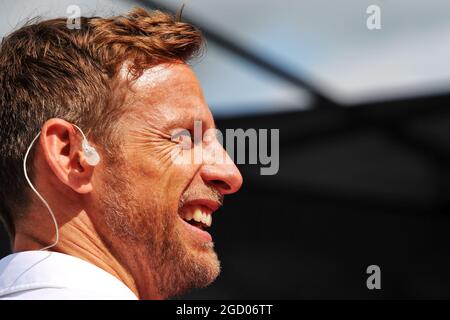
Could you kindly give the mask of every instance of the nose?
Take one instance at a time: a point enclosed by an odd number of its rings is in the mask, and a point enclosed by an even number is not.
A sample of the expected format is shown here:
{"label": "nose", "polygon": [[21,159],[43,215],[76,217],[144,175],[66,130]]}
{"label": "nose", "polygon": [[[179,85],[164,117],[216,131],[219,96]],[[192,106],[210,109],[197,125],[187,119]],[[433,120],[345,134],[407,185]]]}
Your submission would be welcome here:
{"label": "nose", "polygon": [[200,174],[203,180],[208,184],[216,188],[222,195],[231,194],[236,192],[241,188],[243,181],[242,175],[234,163],[226,152],[223,148],[221,148],[223,153],[223,161],[216,162],[203,165],[201,169]]}

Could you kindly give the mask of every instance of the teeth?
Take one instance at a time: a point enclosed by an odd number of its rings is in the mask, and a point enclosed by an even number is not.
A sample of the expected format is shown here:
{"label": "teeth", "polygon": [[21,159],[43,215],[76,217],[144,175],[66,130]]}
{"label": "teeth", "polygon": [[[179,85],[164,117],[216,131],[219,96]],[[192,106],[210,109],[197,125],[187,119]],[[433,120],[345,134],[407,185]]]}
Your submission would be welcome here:
{"label": "teeth", "polygon": [[207,215],[207,218],[205,224],[209,227],[211,226],[212,222],[212,217],[211,215]]}
{"label": "teeth", "polygon": [[193,219],[193,212],[189,210],[190,211],[187,211],[184,218],[185,218],[185,220],[189,221]]}
{"label": "teeth", "polygon": [[193,207],[195,208],[190,208],[184,211],[184,212],[183,216],[184,220],[189,221],[194,220],[194,221],[202,223],[207,226],[210,227],[212,223],[212,218],[211,214],[209,214],[203,211],[201,207]]}
{"label": "teeth", "polygon": [[193,215],[193,219],[198,222],[202,222],[203,215],[201,210],[197,208],[194,213]]}

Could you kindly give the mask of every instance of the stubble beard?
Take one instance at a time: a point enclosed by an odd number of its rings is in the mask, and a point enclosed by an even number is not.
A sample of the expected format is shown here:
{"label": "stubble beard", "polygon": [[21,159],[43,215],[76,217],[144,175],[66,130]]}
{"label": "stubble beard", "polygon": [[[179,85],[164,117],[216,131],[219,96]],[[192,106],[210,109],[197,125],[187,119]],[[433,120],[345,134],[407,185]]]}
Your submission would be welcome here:
{"label": "stubble beard", "polygon": [[124,175],[119,175],[118,172],[126,172],[119,170],[112,170],[108,173],[109,183],[105,187],[105,191],[100,199],[103,207],[105,222],[113,238],[120,239],[122,246],[129,249],[127,257],[130,258],[130,254],[140,260],[146,261],[148,269],[152,271],[149,275],[152,279],[148,282],[154,284],[157,295],[163,298],[168,298],[180,295],[193,288],[201,288],[205,287],[215,280],[220,272],[220,263],[211,243],[201,245],[187,241],[184,228],[180,223],[177,212],[170,208],[161,197],[158,202],[155,198],[140,201],[135,193],[136,189]]}

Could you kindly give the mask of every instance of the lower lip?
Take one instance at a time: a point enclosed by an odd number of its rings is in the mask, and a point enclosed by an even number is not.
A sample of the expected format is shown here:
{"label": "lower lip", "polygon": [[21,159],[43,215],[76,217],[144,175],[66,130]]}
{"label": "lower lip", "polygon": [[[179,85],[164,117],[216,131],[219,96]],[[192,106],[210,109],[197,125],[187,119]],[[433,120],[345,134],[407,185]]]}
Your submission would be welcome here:
{"label": "lower lip", "polygon": [[180,218],[180,219],[188,229],[195,233],[197,237],[199,237],[206,242],[210,242],[212,241],[212,237],[208,232],[194,226],[188,223],[184,220]]}

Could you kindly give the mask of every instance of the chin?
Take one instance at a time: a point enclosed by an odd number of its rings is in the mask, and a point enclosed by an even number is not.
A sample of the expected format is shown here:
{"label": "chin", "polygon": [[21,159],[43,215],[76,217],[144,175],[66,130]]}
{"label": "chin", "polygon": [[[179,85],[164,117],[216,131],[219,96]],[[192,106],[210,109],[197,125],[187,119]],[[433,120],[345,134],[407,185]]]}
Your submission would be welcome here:
{"label": "chin", "polygon": [[205,274],[203,285],[199,287],[205,287],[214,282],[219,275],[221,270],[220,263],[219,259],[218,259],[217,255],[212,248],[211,248],[202,262],[204,266]]}
{"label": "chin", "polygon": [[188,292],[193,289],[205,288],[215,281],[221,272],[220,262],[213,248],[212,249],[212,243],[206,248],[199,249],[197,248],[192,248],[187,252],[182,274],[180,276],[176,292],[173,292],[172,296],[177,296]]}
{"label": "chin", "polygon": [[220,262],[216,253],[213,248],[214,246],[212,242],[204,243],[201,248],[196,247],[191,249],[191,267],[196,275],[195,287],[199,288],[208,286],[210,284],[219,276],[221,269]]}

